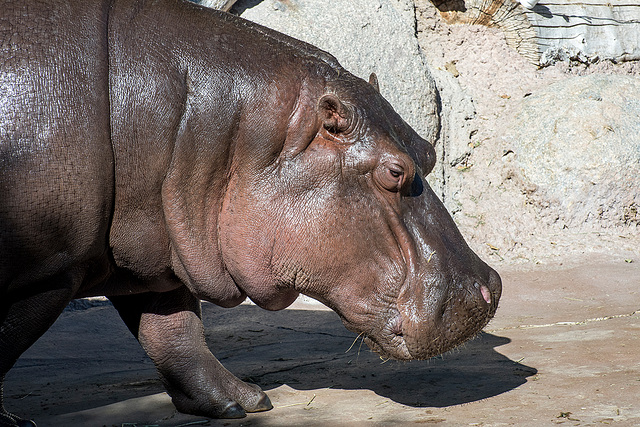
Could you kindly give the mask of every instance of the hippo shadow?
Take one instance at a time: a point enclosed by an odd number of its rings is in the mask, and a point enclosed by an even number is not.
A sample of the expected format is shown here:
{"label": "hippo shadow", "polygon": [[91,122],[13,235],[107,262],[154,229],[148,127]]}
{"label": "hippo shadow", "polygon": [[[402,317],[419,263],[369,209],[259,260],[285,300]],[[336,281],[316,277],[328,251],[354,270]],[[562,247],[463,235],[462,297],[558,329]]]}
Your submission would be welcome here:
{"label": "hippo shadow", "polygon": [[228,311],[207,304],[205,308],[205,325],[209,346],[223,364],[242,379],[258,384],[267,391],[285,384],[297,390],[312,390],[326,388],[349,390],[367,389],[400,404],[416,407],[444,407],[477,401],[509,391],[525,383],[527,378],[536,374],[536,369],[511,360],[494,349],[508,343],[510,339],[483,332],[466,344],[441,356],[424,361],[403,362],[391,360],[385,361],[369,350],[356,335],[346,330],[335,312],[323,310],[286,310],[278,312],[268,312],[253,306],[244,305]]}
{"label": "hippo shadow", "polygon": [[[367,389],[398,403],[414,407],[445,407],[479,400],[509,391],[526,382],[526,378],[537,373],[535,369],[513,361],[495,351],[495,347],[507,344],[509,339],[484,332],[465,345],[442,356],[425,361],[400,362],[392,360],[385,362],[369,350],[356,335],[346,330],[335,313],[325,309],[270,312],[251,305],[244,305],[231,309],[224,309],[205,302],[203,306],[203,317],[208,345],[221,362],[232,372],[244,380],[258,384],[267,392],[284,384],[298,390],[314,390],[326,388],[349,390]],[[72,305],[40,340],[26,352],[7,376],[5,402],[10,410],[46,421],[56,415],[94,408],[164,391],[153,365],[110,304],[104,306]]]}

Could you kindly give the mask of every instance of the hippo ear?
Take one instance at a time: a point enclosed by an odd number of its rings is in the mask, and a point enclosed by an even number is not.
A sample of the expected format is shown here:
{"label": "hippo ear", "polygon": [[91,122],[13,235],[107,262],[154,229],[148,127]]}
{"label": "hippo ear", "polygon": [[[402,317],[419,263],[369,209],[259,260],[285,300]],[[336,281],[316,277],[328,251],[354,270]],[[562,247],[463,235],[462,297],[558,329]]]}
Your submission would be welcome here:
{"label": "hippo ear", "polygon": [[379,86],[378,79],[376,74],[372,72],[369,77],[369,84],[372,85],[377,92],[380,92]]}
{"label": "hippo ear", "polygon": [[318,103],[318,109],[320,117],[323,122],[324,128],[333,133],[342,133],[348,129],[352,121],[352,113],[350,109],[340,101],[336,95],[332,94],[327,94],[322,96]]}

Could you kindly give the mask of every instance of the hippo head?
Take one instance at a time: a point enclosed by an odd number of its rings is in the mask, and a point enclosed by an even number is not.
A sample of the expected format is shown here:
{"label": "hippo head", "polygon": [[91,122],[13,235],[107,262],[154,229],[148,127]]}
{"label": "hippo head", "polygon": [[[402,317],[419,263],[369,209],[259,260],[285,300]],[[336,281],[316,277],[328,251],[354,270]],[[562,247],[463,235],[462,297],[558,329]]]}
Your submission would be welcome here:
{"label": "hippo head", "polygon": [[218,223],[224,265],[238,287],[260,306],[269,309],[280,309],[290,304],[300,292],[321,301],[339,314],[347,328],[361,335],[370,347],[385,357],[400,359],[425,359],[446,351],[477,334],[495,313],[501,293],[501,278],[468,247],[451,217],[424,179],[435,164],[435,150],[402,120],[374,86],[345,72],[319,88],[303,82],[299,96],[292,101],[292,112],[279,131],[285,142],[271,149],[272,157],[251,160],[260,167],[236,167],[232,173]]}

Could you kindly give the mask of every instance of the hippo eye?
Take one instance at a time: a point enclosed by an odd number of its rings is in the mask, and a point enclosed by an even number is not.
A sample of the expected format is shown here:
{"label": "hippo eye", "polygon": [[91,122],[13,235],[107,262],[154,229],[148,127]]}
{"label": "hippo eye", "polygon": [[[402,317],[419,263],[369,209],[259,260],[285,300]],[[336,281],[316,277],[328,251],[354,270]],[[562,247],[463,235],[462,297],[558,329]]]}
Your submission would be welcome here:
{"label": "hippo eye", "polygon": [[392,178],[397,179],[403,176],[403,172],[400,170],[389,168],[388,171]]}
{"label": "hippo eye", "polygon": [[400,165],[394,164],[387,164],[378,169],[376,174],[378,179],[377,180],[380,186],[385,189],[389,191],[395,192],[400,191],[403,185],[404,181],[404,169]]}

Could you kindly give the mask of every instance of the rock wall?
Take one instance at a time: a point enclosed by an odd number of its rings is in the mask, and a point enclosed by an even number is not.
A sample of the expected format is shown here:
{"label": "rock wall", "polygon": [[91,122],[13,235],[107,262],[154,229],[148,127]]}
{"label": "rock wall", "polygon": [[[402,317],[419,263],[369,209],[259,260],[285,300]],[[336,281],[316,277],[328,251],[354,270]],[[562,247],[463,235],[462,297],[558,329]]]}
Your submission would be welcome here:
{"label": "rock wall", "polygon": [[592,63],[561,61],[546,68],[539,68],[510,48],[501,29],[472,25],[448,25],[430,0],[415,0],[418,18],[418,38],[444,100],[450,92],[450,107],[442,110],[443,133],[451,138],[446,147],[462,147],[463,140],[469,147],[468,156],[456,168],[447,163],[448,171],[444,192],[446,204],[473,249],[492,262],[543,262],[560,259],[581,259],[584,254],[597,253],[629,260],[640,260],[640,228],[637,221],[639,188],[638,183],[640,140],[637,128],[639,99],[635,88],[640,80],[640,64],[632,62],[617,64],[607,61]]}
{"label": "rock wall", "polygon": [[640,218],[638,211],[640,205],[640,78],[630,76],[604,75],[591,75],[568,79],[551,85],[524,99],[518,113],[511,122],[504,137],[513,150],[520,173],[532,185],[543,199],[554,205],[559,213],[558,220],[570,228],[590,223],[605,223],[611,225],[638,225]]}

